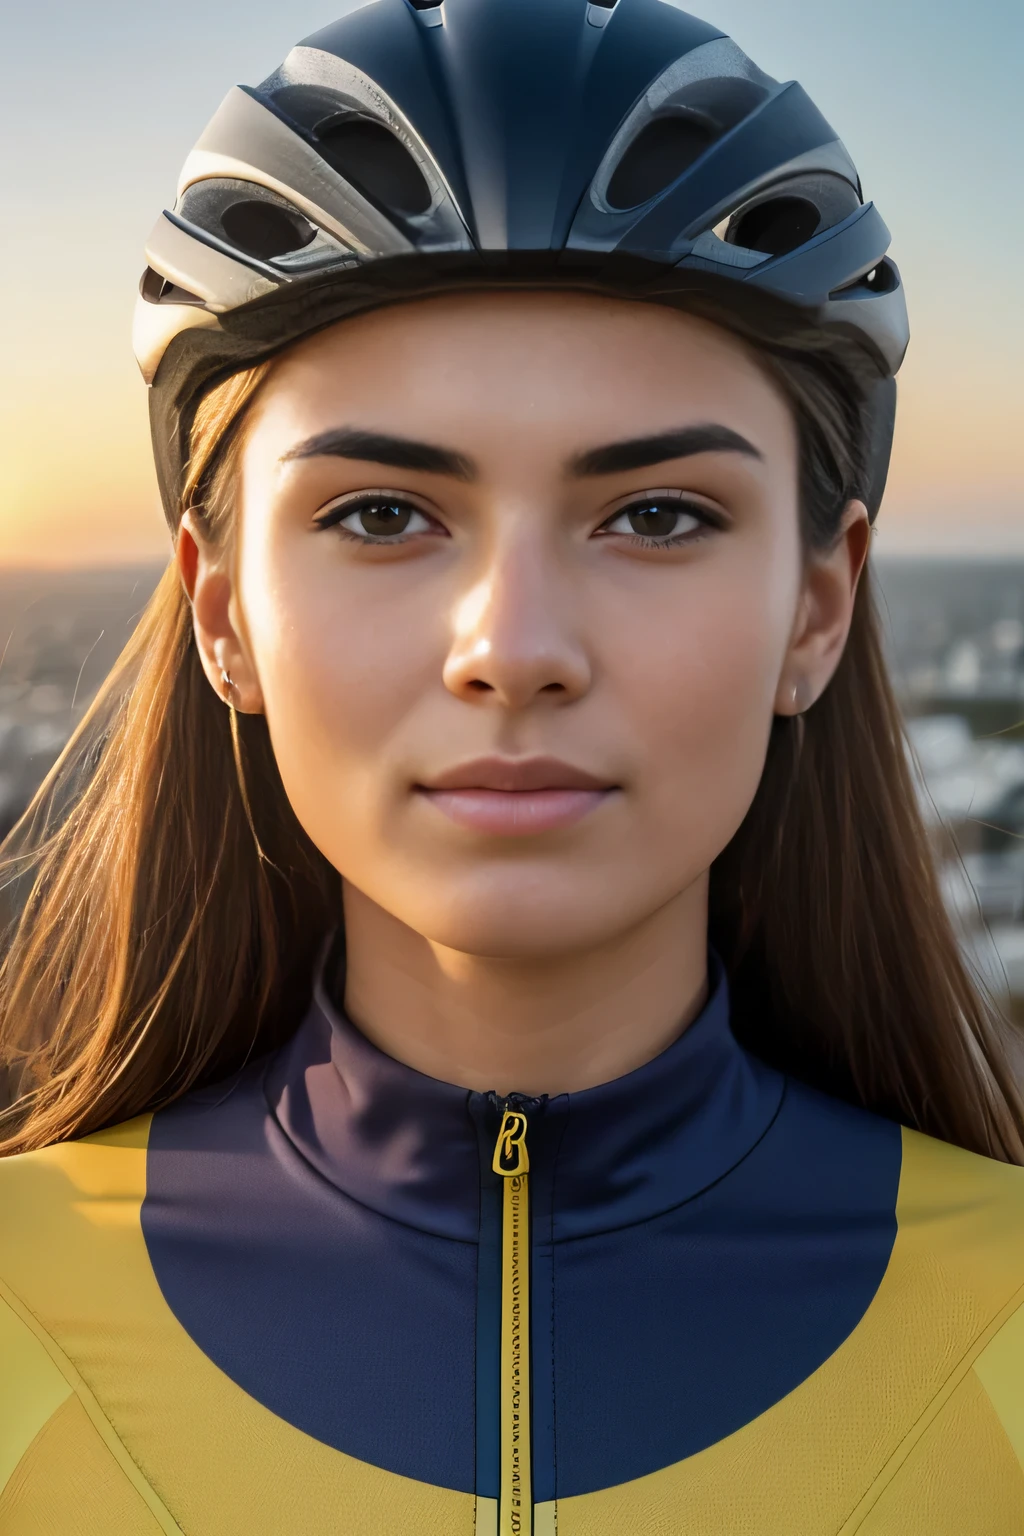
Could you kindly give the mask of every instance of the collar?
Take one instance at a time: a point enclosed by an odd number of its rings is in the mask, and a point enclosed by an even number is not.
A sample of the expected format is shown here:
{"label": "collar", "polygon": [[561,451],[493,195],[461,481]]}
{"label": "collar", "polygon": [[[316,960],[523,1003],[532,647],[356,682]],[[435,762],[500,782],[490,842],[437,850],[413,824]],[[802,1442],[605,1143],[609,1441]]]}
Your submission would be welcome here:
{"label": "collar", "polygon": [[[728,987],[722,964],[709,956],[709,999],[700,1014],[665,1051],[633,1072],[595,1088],[528,1102],[531,1192],[548,1214],[553,1241],[591,1235],[645,1221],[686,1201],[726,1176],[764,1135],[780,1107],[785,1080],[741,1048],[730,1030]],[[474,1242],[479,1236],[481,1190],[491,1179],[490,1158],[500,1116],[493,1097],[428,1077],[380,1052],[330,1000],[320,965],[309,1014],[292,1040],[271,1058],[264,1085],[270,1112],[299,1153],[328,1183],[377,1213],[439,1236]]]}

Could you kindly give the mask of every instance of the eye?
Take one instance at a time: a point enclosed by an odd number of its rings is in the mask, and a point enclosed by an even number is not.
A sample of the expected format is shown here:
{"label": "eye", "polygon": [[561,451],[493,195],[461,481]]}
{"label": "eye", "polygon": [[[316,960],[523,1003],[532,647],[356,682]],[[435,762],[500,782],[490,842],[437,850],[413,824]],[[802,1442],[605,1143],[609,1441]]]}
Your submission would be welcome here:
{"label": "eye", "polygon": [[694,541],[716,523],[711,513],[693,503],[669,496],[654,496],[622,509],[603,525],[601,532],[632,536],[651,546],[671,546]]}
{"label": "eye", "polygon": [[381,542],[397,543],[405,536],[431,531],[433,525],[429,519],[411,503],[397,496],[378,494],[355,499],[351,498],[330,507],[316,518],[318,529],[336,528],[342,535],[364,543]]}

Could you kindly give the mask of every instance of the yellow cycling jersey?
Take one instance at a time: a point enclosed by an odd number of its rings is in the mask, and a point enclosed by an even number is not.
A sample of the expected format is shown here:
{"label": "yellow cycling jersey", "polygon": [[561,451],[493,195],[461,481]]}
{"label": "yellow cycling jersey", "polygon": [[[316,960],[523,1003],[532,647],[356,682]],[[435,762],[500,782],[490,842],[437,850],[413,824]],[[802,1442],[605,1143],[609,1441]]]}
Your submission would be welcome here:
{"label": "yellow cycling jersey", "polygon": [[721,980],[703,1014],[662,1057],[613,1084],[548,1100],[475,1094],[425,1078],[380,1054],[319,994],[307,1022],[281,1051],[151,1117],[0,1163],[0,1536],[642,1536],[1021,1536],[1024,1523],[1024,1172],[934,1141],[817,1093],[766,1068],[734,1041]]}

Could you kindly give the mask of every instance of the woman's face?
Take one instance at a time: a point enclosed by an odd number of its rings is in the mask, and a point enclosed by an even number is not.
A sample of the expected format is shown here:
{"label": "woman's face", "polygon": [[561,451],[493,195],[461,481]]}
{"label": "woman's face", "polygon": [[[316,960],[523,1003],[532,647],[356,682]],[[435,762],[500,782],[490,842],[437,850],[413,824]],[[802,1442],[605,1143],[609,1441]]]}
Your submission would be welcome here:
{"label": "woman's face", "polygon": [[587,947],[628,931],[685,891],[696,891],[749,808],[762,771],[773,713],[805,707],[825,685],[842,649],[863,541],[849,535],[830,558],[806,563],[798,534],[796,432],[785,400],[741,344],[709,324],[663,308],[581,295],[523,292],[461,295],[383,309],[340,324],[289,350],[256,402],[242,454],[239,523],[229,571],[200,550],[195,622],[212,678],[227,664],[241,709],[264,710],[286,792],[305,831],[353,888],[428,939],[468,953],[524,958]]}

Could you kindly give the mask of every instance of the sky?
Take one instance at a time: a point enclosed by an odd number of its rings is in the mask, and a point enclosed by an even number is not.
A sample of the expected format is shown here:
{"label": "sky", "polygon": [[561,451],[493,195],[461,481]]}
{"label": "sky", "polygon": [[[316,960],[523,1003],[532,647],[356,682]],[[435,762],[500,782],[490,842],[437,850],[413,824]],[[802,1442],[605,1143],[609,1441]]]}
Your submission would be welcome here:
{"label": "sky", "polygon": [[[344,10],[344,0],[174,0],[38,0],[7,9],[0,33],[5,78],[0,98],[0,279],[5,297],[0,395],[0,566],[106,564],[162,557],[170,551],[150,461],[146,397],[130,348],[130,323],[146,237],[162,207],[170,205],[180,164],[231,84],[265,78],[293,45]],[[904,273],[913,338],[900,380],[900,403],[892,469],[878,534],[879,552],[1024,552],[1024,288],[1017,272],[1024,241],[1024,97],[1018,77],[1024,50],[1024,7],[1019,0],[857,0],[695,0],[694,7],[779,79],[799,79],[844,140],[893,234],[891,253]]]}

